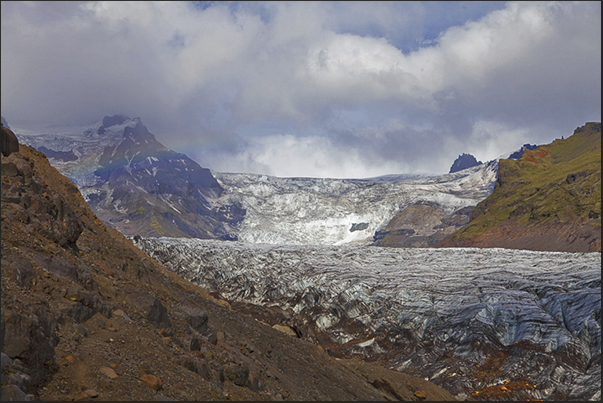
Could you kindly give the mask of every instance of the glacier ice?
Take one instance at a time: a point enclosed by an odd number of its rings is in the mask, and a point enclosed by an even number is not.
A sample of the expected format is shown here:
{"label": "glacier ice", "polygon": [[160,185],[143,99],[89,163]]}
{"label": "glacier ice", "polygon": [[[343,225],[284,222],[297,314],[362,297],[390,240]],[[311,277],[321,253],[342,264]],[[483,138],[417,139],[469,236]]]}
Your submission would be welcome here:
{"label": "glacier ice", "polygon": [[237,231],[238,239],[249,243],[337,245],[347,244],[364,245],[372,242],[375,232],[386,226],[396,213],[417,202],[435,202],[447,215],[466,206],[473,206],[490,195],[493,189],[498,169],[498,160],[450,174],[437,176],[395,176],[365,179],[284,178],[253,174],[211,172],[225,190],[223,194],[211,202],[217,207],[237,203],[246,209],[246,214]]}
{"label": "glacier ice", "polygon": [[[139,240],[136,245],[178,274],[232,301],[240,301],[290,310],[299,321],[295,326],[327,333],[335,343],[346,344],[348,353],[370,356],[383,353],[395,368],[403,368],[431,378],[454,393],[466,393],[468,388],[478,389],[510,377],[539,385],[536,389],[522,392],[514,398],[592,398],[600,388],[601,316],[601,253],[568,253],[499,249],[455,248],[387,248],[345,245],[277,245],[190,239],[157,238]],[[488,361],[503,351],[506,358],[488,384],[471,376],[478,366],[488,367]],[[564,375],[551,375],[557,367]]]}

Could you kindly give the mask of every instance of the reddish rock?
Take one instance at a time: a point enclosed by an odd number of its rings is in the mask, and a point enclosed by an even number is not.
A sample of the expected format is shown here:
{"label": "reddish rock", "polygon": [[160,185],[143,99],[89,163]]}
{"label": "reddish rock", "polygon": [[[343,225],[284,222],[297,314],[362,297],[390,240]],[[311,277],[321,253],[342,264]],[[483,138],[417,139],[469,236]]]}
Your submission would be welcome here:
{"label": "reddish rock", "polygon": [[118,376],[115,371],[111,368],[107,367],[101,367],[99,371],[100,372],[106,376],[112,379],[114,379],[118,377]]}
{"label": "reddish rock", "polygon": [[160,378],[154,375],[150,374],[143,374],[140,378],[140,380],[152,389],[159,391],[162,387],[162,382]]}

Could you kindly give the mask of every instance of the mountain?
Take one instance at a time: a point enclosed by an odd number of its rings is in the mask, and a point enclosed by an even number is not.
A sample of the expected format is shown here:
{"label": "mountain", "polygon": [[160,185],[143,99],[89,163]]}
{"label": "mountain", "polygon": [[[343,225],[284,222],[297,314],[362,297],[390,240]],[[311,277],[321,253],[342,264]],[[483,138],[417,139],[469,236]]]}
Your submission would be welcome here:
{"label": "mountain", "polygon": [[[132,119],[122,115],[107,116],[96,124],[77,132],[28,135],[20,135],[19,140],[45,153],[53,166],[76,184],[96,215],[103,221],[127,235],[211,238],[252,242],[304,244],[370,244],[387,244],[400,225],[406,230],[413,229],[414,239],[439,233],[428,240],[429,246],[463,225],[468,210],[491,193],[496,177],[497,163],[493,162],[451,174],[438,176],[416,175],[395,175],[366,179],[280,178],[264,175],[220,173],[204,169],[184,155],[173,152],[159,143],[138,118]],[[395,215],[417,202],[429,205],[428,215],[434,214],[435,230],[411,223],[398,223],[396,228],[386,227]]]}
{"label": "mountain", "polygon": [[477,160],[473,155],[469,154],[463,153],[454,161],[448,173],[453,173],[462,170],[481,164],[482,162]]}
{"label": "mountain", "polygon": [[471,219],[468,224],[437,245],[442,247],[457,246],[490,247],[576,252],[601,251],[601,122],[589,122],[575,130],[572,136],[532,149],[524,149],[521,158],[517,160],[503,159],[499,161],[498,178],[493,193],[478,204],[471,214]]}
{"label": "mountain", "polygon": [[[261,320],[248,314],[245,303],[234,307],[168,270],[136,247],[118,231],[103,224],[93,213],[74,184],[51,166],[45,155],[31,147],[20,144],[18,151],[7,152],[1,156],[1,232],[1,352],[2,400],[182,400],[455,400],[452,395],[431,382],[360,360],[335,360],[320,346],[297,334],[285,323],[285,315],[279,307],[265,310]],[[11,133],[2,126],[2,142]]]}
{"label": "mountain", "polygon": [[163,146],[139,119],[121,115],[105,116],[97,123],[82,130],[73,132],[30,135],[18,135],[20,141],[45,153],[55,167],[77,185],[94,212],[102,221],[127,235],[164,236],[237,239],[232,233],[246,212],[236,205],[225,205],[215,208],[209,200],[221,195],[223,190],[209,170],[200,166],[184,154],[177,153]]}
{"label": "mountain", "polygon": [[[401,247],[430,247],[438,245],[493,245],[533,249],[579,251],[600,250],[600,183],[600,156],[597,169],[581,169],[601,152],[574,145],[584,134],[557,141],[546,158],[538,153],[550,146],[534,147],[528,143],[509,156],[519,160],[503,159],[506,170],[500,174],[498,160],[482,163],[469,154],[460,155],[451,168],[452,173],[437,176],[417,175],[394,175],[365,179],[281,178],[264,175],[214,172],[201,167],[185,155],[170,150],[159,143],[138,118],[116,115],[107,117],[83,130],[60,133],[18,136],[20,140],[46,153],[52,165],[76,184],[95,213],[101,220],[127,235],[209,238],[257,243],[314,244],[338,245],[343,244]],[[597,144],[596,140],[587,136],[584,145]],[[506,185],[494,195],[495,183]],[[586,124],[584,132],[589,132],[594,124]],[[572,157],[557,157],[555,153],[565,153]],[[551,209],[551,199],[560,204]],[[497,229],[482,233],[495,224]]]}
{"label": "mountain", "polygon": [[2,125],[7,128],[10,129],[10,125],[9,127],[8,123],[4,117],[5,116],[0,116],[0,120]]}

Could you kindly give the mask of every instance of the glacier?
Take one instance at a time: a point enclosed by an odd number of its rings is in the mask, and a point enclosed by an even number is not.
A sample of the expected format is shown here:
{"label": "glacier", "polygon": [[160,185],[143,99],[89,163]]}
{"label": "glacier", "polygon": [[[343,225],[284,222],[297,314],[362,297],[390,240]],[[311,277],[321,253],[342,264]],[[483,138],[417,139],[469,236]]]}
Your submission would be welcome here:
{"label": "glacier", "polygon": [[210,201],[217,210],[220,206],[238,204],[247,211],[237,230],[238,240],[251,243],[287,244],[294,245],[366,245],[372,242],[375,233],[387,225],[398,212],[418,202],[433,202],[447,215],[464,207],[474,206],[492,193],[498,172],[498,159],[484,164],[451,174],[435,176],[410,176],[396,175],[365,179],[285,178],[255,174],[211,172],[224,190],[221,196]]}
{"label": "glacier", "polygon": [[287,313],[287,323],[312,339],[330,342],[339,353],[387,361],[391,367],[427,378],[458,395],[487,400],[493,397],[487,392],[507,385],[500,399],[600,400],[601,308],[601,253],[570,253],[499,249],[455,248],[387,248],[346,245],[285,245],[174,238],[136,238],[135,244],[171,270],[228,300],[279,308]]}

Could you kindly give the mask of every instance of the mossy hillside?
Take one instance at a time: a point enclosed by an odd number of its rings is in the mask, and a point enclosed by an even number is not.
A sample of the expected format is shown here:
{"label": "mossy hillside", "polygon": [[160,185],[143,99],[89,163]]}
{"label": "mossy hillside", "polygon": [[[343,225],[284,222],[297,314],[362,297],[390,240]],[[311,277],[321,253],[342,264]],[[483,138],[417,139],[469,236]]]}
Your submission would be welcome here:
{"label": "mossy hillside", "polygon": [[566,139],[559,139],[549,144],[540,146],[534,150],[526,150],[520,160],[500,159],[499,164],[499,176],[493,194],[478,204],[472,215],[472,221],[464,228],[454,235],[454,239],[464,238],[469,239],[480,235],[489,229],[507,220],[514,220],[517,224],[529,226],[581,220],[600,227],[601,201],[601,123],[589,123],[576,129],[573,135]]}

